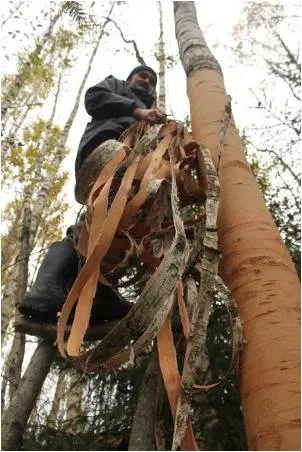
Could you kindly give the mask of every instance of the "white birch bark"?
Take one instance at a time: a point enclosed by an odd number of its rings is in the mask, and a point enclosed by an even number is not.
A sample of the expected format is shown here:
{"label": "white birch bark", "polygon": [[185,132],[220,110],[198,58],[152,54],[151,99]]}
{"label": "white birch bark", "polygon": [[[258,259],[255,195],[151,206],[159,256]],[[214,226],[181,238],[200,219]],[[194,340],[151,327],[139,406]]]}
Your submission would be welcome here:
{"label": "white birch bark", "polygon": [[219,63],[209,49],[202,34],[197,21],[195,6],[193,1],[176,1],[174,4],[175,26],[175,32],[179,48],[180,57],[187,77],[191,76],[196,71],[200,69],[212,69],[222,73]]}
{"label": "white birch bark", "polygon": [[71,369],[69,380],[69,388],[67,393],[66,414],[66,431],[71,434],[75,435],[81,432],[81,424],[79,420],[83,414],[82,408],[83,386],[83,381],[81,378],[81,374],[73,369]]}
{"label": "white birch bark", "polygon": [[60,423],[60,419],[64,416],[62,416],[62,408],[61,403],[64,397],[64,395],[66,391],[66,373],[63,371],[61,371],[58,378],[57,382],[56,389],[52,403],[51,409],[47,420],[47,424],[51,426],[52,428],[56,428]]}
{"label": "white birch bark", "polygon": [[[20,241],[20,251],[18,257],[19,261],[13,271],[14,278],[12,286],[8,285],[8,291],[5,298],[2,301],[2,311],[1,326],[4,338],[10,319],[13,315],[16,307],[25,294],[27,286],[28,272],[28,264],[30,252],[29,247],[29,236],[31,216],[30,203],[30,196],[26,191],[24,202],[22,227]],[[10,401],[19,384],[21,377],[21,371],[25,347],[25,334],[16,331],[10,351],[5,361],[4,369],[4,379],[9,383],[9,399]],[[5,394],[2,395],[4,400]]]}
{"label": "white birch bark", "polygon": [[22,444],[22,439],[25,428],[30,415],[50,367],[55,353],[55,349],[52,343],[45,341],[41,341],[37,347],[32,357],[30,362],[9,406],[5,411],[2,417],[2,450],[19,450]]}
{"label": "white birch bark", "polygon": [[[15,308],[23,297],[26,291],[28,272],[28,262],[30,254],[29,239],[29,235],[31,219],[31,210],[30,206],[31,200],[31,196],[29,192],[25,193],[23,208],[23,216],[21,230],[21,235],[16,247],[19,252],[16,254],[16,262],[11,273],[11,277],[7,282],[6,290],[2,299],[2,308],[1,327],[3,336],[7,330],[9,322],[13,315]],[[5,337],[1,336],[3,340]]]}
{"label": "white birch bark", "polygon": [[[65,125],[55,154],[53,158],[52,165],[54,171],[46,175],[43,181],[41,181],[41,186],[38,192],[32,216],[31,231],[31,247],[33,247],[41,216],[46,204],[48,195],[53,182],[56,176],[56,174],[65,156],[64,153],[64,149],[68,136],[71,127],[78,110],[82,93],[87,79],[90,73],[93,61],[104,33],[108,20],[106,19],[100,31],[97,41],[90,58],[86,72],[83,78],[76,97],[73,108]],[[110,18],[114,4],[113,2],[108,15]]]}
{"label": "white birch bark", "polygon": [[165,78],[165,60],[166,58],[164,44],[163,19],[162,14],[162,0],[158,0],[159,22],[160,34],[159,32],[158,50],[158,54],[157,58],[159,62],[159,68],[158,79],[159,83],[158,102],[158,107],[166,111],[166,101]]}

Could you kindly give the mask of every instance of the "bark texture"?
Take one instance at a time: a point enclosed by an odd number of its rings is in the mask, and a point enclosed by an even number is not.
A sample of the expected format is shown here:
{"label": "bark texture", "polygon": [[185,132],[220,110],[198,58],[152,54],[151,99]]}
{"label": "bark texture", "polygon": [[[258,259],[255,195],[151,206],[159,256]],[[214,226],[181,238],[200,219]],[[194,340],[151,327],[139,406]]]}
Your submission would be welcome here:
{"label": "bark texture", "polygon": [[[197,23],[195,7],[194,6],[194,2],[182,2],[174,2],[175,20],[175,28],[176,38],[178,42],[181,61],[183,65],[187,77],[191,76],[195,71],[209,69],[217,71],[221,74],[222,73],[219,63],[209,49],[201,31]],[[195,26],[191,26],[195,23]]]}
{"label": "bark texture", "polygon": [[66,414],[67,427],[66,428],[67,432],[71,434],[76,435],[81,432],[81,423],[78,422],[83,415],[82,408],[83,385],[83,381],[81,378],[81,374],[72,369],[70,374],[69,385],[69,390],[67,395]]}
{"label": "bark texture", "polygon": [[159,24],[160,31],[159,35],[158,48],[158,53],[157,57],[159,64],[158,82],[159,86],[158,101],[158,107],[166,111],[166,101],[165,78],[165,68],[166,64],[165,61],[166,59],[164,43],[163,26],[162,8],[162,4],[161,0],[158,0]]}
{"label": "bark texture", "polygon": [[2,450],[19,450],[22,444],[23,434],[27,424],[30,415],[52,362],[55,352],[55,348],[50,342],[42,341],[37,347],[22,379],[17,389],[9,406],[2,416]]}
{"label": "bark texture", "polygon": [[155,440],[156,418],[156,395],[158,383],[160,376],[160,371],[157,353],[154,351],[147,368],[141,385],[137,406],[132,425],[128,451],[156,450]]}
{"label": "bark texture", "polygon": [[244,337],[246,343],[243,349],[240,368],[241,374],[241,394],[249,448],[253,450],[300,450],[300,285],[293,263],[268,210],[244,154],[231,111],[230,100],[226,93],[221,71],[207,48],[198,25],[193,2],[175,2],[175,23],[181,58],[188,78],[187,87],[191,111],[193,134],[196,139],[210,150],[215,164],[219,169],[221,197],[218,221],[219,248],[222,253],[220,273],[231,291],[244,324]]}
{"label": "bark texture", "polygon": [[[15,322],[15,330],[33,336],[37,336],[55,342],[57,333],[57,324],[50,324],[35,322],[24,317],[19,316]],[[93,326],[88,329],[85,335],[85,340],[89,340],[93,341],[101,339],[115,326],[119,321],[113,321],[111,322],[105,323]],[[71,329],[70,325],[67,325],[66,330],[66,336],[69,334]]]}
{"label": "bark texture", "polygon": [[57,425],[59,425],[62,418],[62,412],[60,409],[61,405],[61,401],[62,401],[65,394],[66,388],[66,373],[62,370],[59,375],[56,387],[56,389],[50,412],[48,417],[47,422],[52,428],[56,428]]}

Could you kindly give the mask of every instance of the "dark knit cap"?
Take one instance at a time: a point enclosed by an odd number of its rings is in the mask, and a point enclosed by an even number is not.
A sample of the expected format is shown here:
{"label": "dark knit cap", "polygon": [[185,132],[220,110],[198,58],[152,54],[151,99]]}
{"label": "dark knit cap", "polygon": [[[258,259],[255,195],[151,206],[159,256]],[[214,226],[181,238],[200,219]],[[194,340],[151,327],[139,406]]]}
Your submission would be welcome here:
{"label": "dark knit cap", "polygon": [[139,72],[144,71],[150,72],[155,78],[155,79],[157,83],[157,75],[155,71],[150,67],[146,65],[141,65],[136,67],[130,72],[130,73],[127,78],[127,81],[129,81],[133,75]]}

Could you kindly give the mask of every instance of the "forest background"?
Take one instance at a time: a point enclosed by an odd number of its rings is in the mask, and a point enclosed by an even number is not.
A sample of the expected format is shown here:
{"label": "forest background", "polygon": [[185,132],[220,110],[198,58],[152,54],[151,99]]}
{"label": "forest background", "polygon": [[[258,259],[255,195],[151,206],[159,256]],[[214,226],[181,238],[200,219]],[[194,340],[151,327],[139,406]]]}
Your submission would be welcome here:
{"label": "forest background", "polygon": [[[101,2],[49,2],[7,1],[2,3],[2,36],[3,58],[2,83],[2,375],[2,410],[8,406],[34,350],[35,339],[13,331],[14,309],[32,280],[49,244],[63,237],[66,227],[74,222],[80,208],[73,195],[75,157],[79,141],[88,119],[82,100],[86,89],[111,74],[124,80],[133,67],[139,64],[138,55],[158,71],[163,62],[165,70],[165,99],[167,114],[189,123],[189,108],[186,92],[185,74],[179,60],[174,31],[172,1],[109,1]],[[231,8],[226,1],[195,1],[200,26],[223,71],[227,89],[232,98],[232,109],[250,162],[271,212],[300,274],[300,159],[299,147],[300,125],[300,62],[298,36],[302,5],[297,2],[232,2]],[[121,447],[128,439],[139,386],[147,361],[144,356],[138,368],[118,375],[96,376],[83,382],[59,361],[54,363],[32,413],[25,437],[25,445],[32,450],[48,450],[52,447],[83,450],[89,437],[91,447]],[[199,402],[208,408],[199,414],[200,435],[208,450],[243,450],[246,446],[239,397],[237,376],[233,375],[223,387]],[[230,343],[222,306],[217,302],[213,306],[208,338],[211,377],[215,380],[225,373],[230,353]],[[30,232],[26,249],[22,238],[30,217]],[[160,26],[160,8],[162,13],[163,35]]]}

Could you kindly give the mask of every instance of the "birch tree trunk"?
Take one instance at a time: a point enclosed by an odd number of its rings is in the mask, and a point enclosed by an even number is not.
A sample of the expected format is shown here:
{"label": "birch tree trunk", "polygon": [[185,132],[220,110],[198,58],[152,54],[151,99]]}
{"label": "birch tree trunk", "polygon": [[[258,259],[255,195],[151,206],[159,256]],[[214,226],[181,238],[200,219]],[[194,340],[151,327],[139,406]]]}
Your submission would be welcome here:
{"label": "birch tree trunk", "polygon": [[69,389],[67,394],[66,417],[67,426],[66,429],[69,433],[75,435],[81,432],[81,426],[79,420],[83,413],[82,410],[83,381],[80,379],[81,375],[73,369],[72,369],[70,374],[69,385]]}
{"label": "birch tree trunk", "polygon": [[108,22],[114,6],[114,2],[113,1],[107,18],[102,26],[94,48],[90,58],[86,72],[82,80],[71,112],[63,130],[58,146],[57,150],[53,158],[52,167],[53,171],[46,176],[41,182],[41,186],[38,192],[32,215],[31,230],[31,247],[33,247],[34,242],[42,213],[47,201],[48,195],[53,182],[56,177],[56,174],[65,156],[64,153],[64,149],[68,136],[71,127],[78,110],[82,93],[87,79],[90,73],[93,61],[97,52],[101,40],[104,34],[105,28]]}
{"label": "birch tree trunk", "polygon": [[3,335],[7,330],[8,324],[14,313],[14,309],[16,305],[24,295],[27,287],[28,267],[28,262],[30,254],[29,243],[29,235],[31,219],[31,211],[30,204],[31,200],[30,193],[26,192],[24,196],[22,225],[20,237],[16,246],[19,250],[17,256],[17,260],[12,271],[12,275],[7,284],[7,288],[5,296],[2,300],[2,305],[1,328]]}
{"label": "birch tree trunk", "polygon": [[47,420],[47,424],[54,428],[60,423],[61,417],[60,412],[61,414],[60,408],[66,389],[66,375],[64,371],[61,371],[59,375],[56,387],[56,389],[50,412]]}
{"label": "birch tree trunk", "polygon": [[[2,93],[4,94],[2,99],[1,114],[3,123],[1,124],[5,125],[5,120],[8,110],[15,101],[18,96],[21,89],[24,83],[24,72],[19,72],[21,73],[17,73],[14,79],[10,85],[9,91]],[[60,8],[56,14],[50,19],[50,24],[48,28],[38,41],[37,40],[35,51],[37,55],[41,55],[43,48],[48,41],[50,36],[53,32],[55,26],[58,20],[62,14],[62,8]],[[24,66],[32,64],[31,63],[29,58],[24,64]]]}
{"label": "birch tree trunk", "polygon": [[28,420],[35,403],[36,399],[39,394],[52,362],[56,350],[51,342],[42,341],[37,347],[21,381],[15,393],[9,406],[2,416],[2,450],[19,450],[22,444],[23,434]]}
{"label": "birch tree trunk", "polygon": [[162,4],[161,0],[158,0],[159,22],[160,34],[159,32],[158,50],[158,54],[157,59],[159,63],[158,81],[159,81],[158,105],[158,107],[166,111],[166,101],[165,78],[165,58],[166,60],[165,52],[163,34],[163,25],[162,8]]}
{"label": "birch tree trunk", "polygon": [[196,139],[210,150],[215,164],[218,169],[221,189],[221,197],[218,224],[219,247],[222,253],[220,271],[225,283],[229,286],[244,324],[244,337],[247,342],[243,349],[240,366],[241,394],[249,448],[253,450],[300,450],[300,348],[299,306],[300,291],[299,282],[294,266],[275,226],[244,155],[239,135],[232,116],[230,101],[225,90],[221,68],[208,48],[197,22],[194,2],[174,2],[176,36],[178,41],[180,55],[187,77],[187,90],[190,104],[193,134]]}
{"label": "birch tree trunk", "polygon": [[[31,216],[30,203],[30,197],[26,191],[24,200],[23,217],[20,241],[20,250],[18,256],[19,261],[13,271],[16,278],[13,282],[10,292],[2,301],[2,316],[1,323],[2,331],[5,335],[10,318],[14,315],[15,308],[23,297],[26,291],[28,274],[28,263],[30,254],[29,245],[29,236]],[[9,387],[9,399],[10,401],[19,384],[21,377],[21,372],[25,348],[25,334],[16,331],[10,351],[6,359],[4,367],[4,374],[5,386],[8,381]],[[3,403],[5,399],[5,391],[1,394]]]}
{"label": "birch tree trunk", "polygon": [[155,434],[156,424],[156,398],[157,388],[161,378],[157,352],[155,349],[145,372],[141,386],[136,409],[132,425],[129,442],[129,451],[148,450],[156,450]]}

